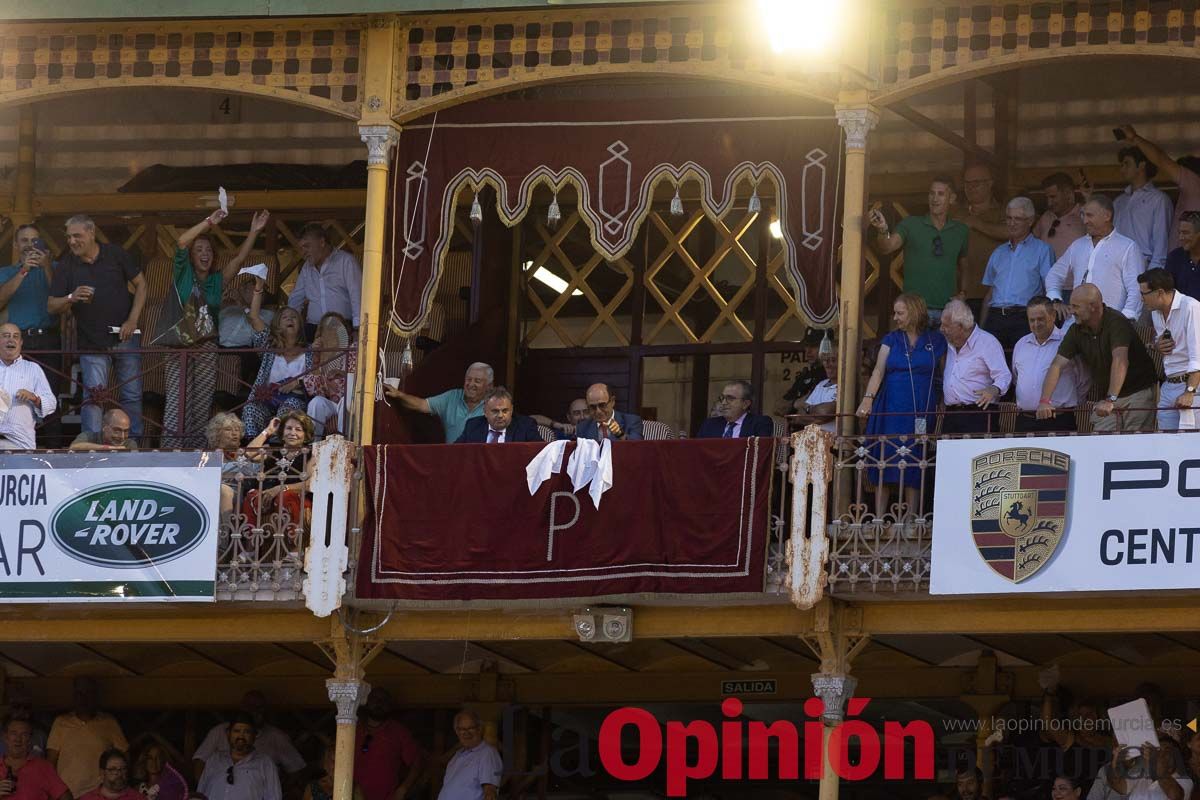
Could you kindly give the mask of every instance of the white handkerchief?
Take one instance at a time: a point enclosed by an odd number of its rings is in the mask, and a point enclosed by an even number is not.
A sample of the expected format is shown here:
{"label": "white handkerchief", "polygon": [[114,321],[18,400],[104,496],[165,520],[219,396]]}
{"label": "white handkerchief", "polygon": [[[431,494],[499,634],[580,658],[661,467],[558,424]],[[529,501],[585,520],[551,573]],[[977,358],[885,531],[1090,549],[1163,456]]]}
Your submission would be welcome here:
{"label": "white handkerchief", "polygon": [[535,494],[542,484],[553,474],[561,471],[563,456],[569,440],[558,440],[549,443],[528,463],[526,468],[528,489],[531,495]]}
{"label": "white handkerchief", "polygon": [[224,187],[219,187],[218,196],[218,201],[220,209],[223,212],[228,213],[228,195]]}
{"label": "white handkerchief", "polygon": [[0,388],[0,422],[7,416],[12,404],[12,397],[4,390]]}
{"label": "white handkerchief", "polygon": [[254,265],[242,268],[237,274],[239,275],[248,274],[258,277],[264,280],[268,279],[268,266],[264,263],[259,263]]}

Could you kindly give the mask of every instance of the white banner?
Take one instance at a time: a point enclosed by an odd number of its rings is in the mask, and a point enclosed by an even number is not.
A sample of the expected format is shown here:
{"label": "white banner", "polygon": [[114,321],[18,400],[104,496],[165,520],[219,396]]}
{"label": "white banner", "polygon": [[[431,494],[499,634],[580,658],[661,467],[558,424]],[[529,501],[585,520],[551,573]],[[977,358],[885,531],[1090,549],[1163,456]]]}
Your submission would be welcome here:
{"label": "white banner", "polygon": [[0,453],[0,602],[159,601],[210,601],[214,600],[222,455],[218,453],[178,452],[106,452],[49,454]]}
{"label": "white banner", "polygon": [[931,575],[931,594],[979,594],[1200,588],[1200,437],[1186,433],[1166,434],[951,440],[937,444]]}

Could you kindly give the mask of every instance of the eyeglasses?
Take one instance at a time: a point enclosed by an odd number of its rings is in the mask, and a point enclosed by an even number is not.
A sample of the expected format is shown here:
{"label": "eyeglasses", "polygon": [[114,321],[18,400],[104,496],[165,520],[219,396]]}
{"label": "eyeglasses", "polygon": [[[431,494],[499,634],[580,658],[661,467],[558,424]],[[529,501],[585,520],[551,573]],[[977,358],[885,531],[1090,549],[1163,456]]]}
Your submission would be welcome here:
{"label": "eyeglasses", "polygon": [[933,251],[933,255],[936,257],[940,257],[944,255],[944,251],[943,242],[940,235],[935,235],[932,241]]}
{"label": "eyeglasses", "polygon": [[589,403],[586,407],[591,411],[597,411],[606,409],[609,401],[605,401],[604,403]]}
{"label": "eyeglasses", "polygon": [[1143,291],[1139,290],[1142,296],[1147,296],[1155,293],[1158,289],[1152,289]]}
{"label": "eyeglasses", "polygon": [[743,398],[726,393],[719,396],[719,401],[730,402],[734,402],[738,401]]}
{"label": "eyeglasses", "polygon": [[361,749],[361,753],[367,753],[370,747],[373,740],[373,734],[369,733],[365,735]]}
{"label": "eyeglasses", "polygon": [[234,766],[230,765],[227,770],[226,777],[227,784],[231,785],[235,784],[234,770]]}
{"label": "eyeglasses", "polygon": [[1053,221],[1048,231],[1047,236],[1051,238],[1055,236],[1057,230],[1062,220],[1057,218],[1053,220]]}

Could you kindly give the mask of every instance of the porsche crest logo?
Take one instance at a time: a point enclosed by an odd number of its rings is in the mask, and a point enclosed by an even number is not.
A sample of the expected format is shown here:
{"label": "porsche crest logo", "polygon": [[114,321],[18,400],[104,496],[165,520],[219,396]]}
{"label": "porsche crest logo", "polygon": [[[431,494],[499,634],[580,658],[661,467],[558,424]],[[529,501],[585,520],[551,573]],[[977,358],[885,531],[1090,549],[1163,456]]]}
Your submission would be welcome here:
{"label": "porsche crest logo", "polygon": [[1014,583],[1018,583],[1034,575],[1048,563],[1063,538],[1067,513],[1070,459],[1067,454],[1043,448],[1009,448],[980,455],[972,461],[972,531],[974,542],[982,557],[992,570]]}

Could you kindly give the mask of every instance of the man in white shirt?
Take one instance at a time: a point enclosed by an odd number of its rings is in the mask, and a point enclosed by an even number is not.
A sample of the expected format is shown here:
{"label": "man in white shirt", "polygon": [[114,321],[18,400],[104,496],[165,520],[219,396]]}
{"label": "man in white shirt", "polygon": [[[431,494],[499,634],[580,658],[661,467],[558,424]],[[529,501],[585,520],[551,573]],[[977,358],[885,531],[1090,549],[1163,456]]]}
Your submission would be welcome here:
{"label": "man in white shirt", "polygon": [[317,324],[326,313],[336,312],[350,321],[356,330],[360,323],[362,270],[358,260],[347,251],[333,248],[327,231],[319,224],[311,223],[304,228],[299,240],[299,249],[305,260],[288,300],[288,305],[298,310],[305,309],[306,334],[309,341],[314,340]]}
{"label": "man in white shirt", "polygon": [[[1073,242],[1062,257],[1053,266],[1045,278],[1046,293],[1055,303],[1055,310],[1060,321],[1068,316],[1068,309],[1063,300],[1063,291],[1087,283],[1095,284],[1100,290],[1106,305],[1119,311],[1131,320],[1136,320],[1142,309],[1141,297],[1137,287],[1137,276],[1145,270],[1145,259],[1138,244],[1115,230],[1113,224],[1114,213],[1112,201],[1104,195],[1095,194],[1084,204],[1083,216],[1086,235]],[[1072,285],[1067,287],[1067,275],[1071,275]]]}
{"label": "man in white shirt", "polygon": [[0,327],[0,405],[8,405],[7,412],[0,416],[0,450],[24,450],[36,448],[35,426],[46,416],[55,412],[57,401],[41,367],[35,363],[22,358],[22,331],[14,323],[6,323]]}
{"label": "man in white shirt", "polygon": [[946,412],[941,431],[946,434],[986,433],[993,429],[992,420],[997,409],[995,401],[1008,390],[1012,376],[1005,360],[1004,351],[998,339],[975,324],[974,314],[963,301],[951,300],[945,307],[940,325],[941,331],[950,345],[947,351],[943,389]]}
{"label": "man in white shirt", "polygon": [[833,433],[837,432],[836,410],[837,388],[837,365],[838,357],[836,347],[832,352],[821,355],[819,359],[826,373],[826,378],[822,379],[805,398],[797,398],[792,408],[797,412],[794,418],[801,425],[817,424],[824,430]]}
{"label": "man in white shirt", "polygon": [[1012,358],[1012,370],[1014,374],[1016,404],[1019,410],[1015,429],[1016,433],[1035,432],[1072,432],[1077,430],[1074,409],[1086,397],[1089,384],[1085,373],[1074,360],[1066,365],[1052,398],[1055,415],[1049,419],[1039,420],[1036,415],[1046,374],[1057,353],[1064,332],[1055,326],[1055,314],[1053,303],[1046,296],[1036,296],[1027,302],[1027,317],[1030,333],[1018,341],[1014,348]]}
{"label": "man in white shirt", "polygon": [[1087,800],[1102,800],[1115,796],[1124,800],[1186,800],[1192,794],[1193,782],[1180,767],[1184,761],[1171,743],[1167,742],[1161,748],[1155,748],[1148,744],[1143,745],[1141,755],[1126,759],[1122,748],[1117,750],[1113,761],[1103,767],[1093,783]]}
{"label": "man in white shirt", "polygon": [[[268,708],[266,699],[261,691],[252,690],[245,693],[241,701],[241,711],[250,716],[255,725],[254,749],[274,762],[283,773],[289,775],[297,773],[306,766],[305,760],[296,749],[287,733],[266,721]],[[225,722],[212,727],[193,755],[194,769],[197,780],[202,773],[206,762],[216,753],[228,754],[230,750],[229,732],[230,724]]]}
{"label": "man in white shirt", "polygon": [[1151,317],[1157,338],[1154,346],[1163,357],[1163,368],[1166,378],[1159,390],[1157,421],[1158,430],[1195,430],[1197,426],[1193,404],[1200,381],[1200,302],[1176,290],[1173,277],[1163,268],[1154,268],[1138,276],[1139,286],[1144,303],[1151,311]]}

